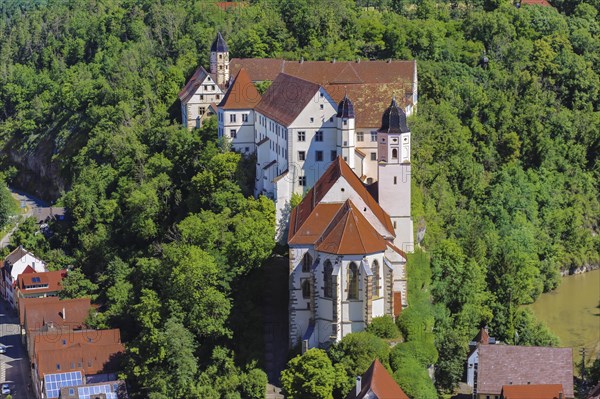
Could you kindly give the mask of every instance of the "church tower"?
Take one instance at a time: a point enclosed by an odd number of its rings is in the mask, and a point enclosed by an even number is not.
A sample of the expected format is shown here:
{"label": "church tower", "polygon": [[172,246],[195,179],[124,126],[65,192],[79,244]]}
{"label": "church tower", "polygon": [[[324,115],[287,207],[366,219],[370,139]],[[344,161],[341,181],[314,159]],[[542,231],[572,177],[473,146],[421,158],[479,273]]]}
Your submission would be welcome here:
{"label": "church tower", "polygon": [[336,115],[337,129],[337,154],[342,156],[345,161],[347,162],[351,169],[355,170],[355,157],[354,153],[355,147],[355,116],[353,104],[347,96],[345,96],[338,105],[338,110]]}
{"label": "church tower", "polygon": [[219,86],[223,87],[229,82],[229,53],[227,45],[223,37],[219,31],[211,47],[210,60],[210,72],[213,76]]}
{"label": "church tower", "polygon": [[394,243],[398,247],[407,252],[412,252],[414,247],[413,226],[411,214],[411,178],[410,147],[410,132],[406,123],[406,115],[403,109],[398,106],[394,98],[382,116],[382,125],[377,134],[378,146],[378,181],[379,203],[384,210],[390,215],[396,235]]}

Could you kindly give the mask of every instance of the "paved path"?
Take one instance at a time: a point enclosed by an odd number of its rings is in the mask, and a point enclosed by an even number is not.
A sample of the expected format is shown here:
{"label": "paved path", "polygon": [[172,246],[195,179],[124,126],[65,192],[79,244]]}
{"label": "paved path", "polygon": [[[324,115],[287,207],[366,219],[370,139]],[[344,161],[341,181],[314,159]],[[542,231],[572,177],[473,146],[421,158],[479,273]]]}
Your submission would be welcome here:
{"label": "paved path", "polygon": [[[46,207],[49,205],[47,203],[31,195],[20,190],[8,187],[12,195],[19,203],[20,209],[26,209],[26,211],[20,215],[14,216],[19,219],[28,217],[33,215],[35,208]],[[7,247],[10,243],[10,239],[11,237],[18,227],[20,219],[16,224],[14,228],[9,231],[5,236],[0,239],[0,249]]]}
{"label": "paved path", "polygon": [[8,304],[4,301],[0,299],[0,343],[6,347],[6,353],[0,355],[0,382],[9,384],[12,391],[12,397],[15,399],[32,399],[36,397],[28,391],[28,387],[31,383],[29,371],[29,362],[26,351],[21,342],[20,337],[20,330],[18,317],[16,311],[12,310]]}

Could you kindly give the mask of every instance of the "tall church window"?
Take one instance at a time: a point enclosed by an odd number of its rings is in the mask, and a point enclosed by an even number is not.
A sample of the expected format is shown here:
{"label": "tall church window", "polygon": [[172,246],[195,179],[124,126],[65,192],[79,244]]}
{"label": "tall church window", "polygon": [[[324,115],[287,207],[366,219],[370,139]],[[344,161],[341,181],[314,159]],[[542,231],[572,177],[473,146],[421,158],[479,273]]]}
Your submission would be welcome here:
{"label": "tall church window", "polygon": [[358,277],[358,268],[355,262],[351,262],[348,268],[348,274],[347,278],[348,282],[348,287],[347,292],[348,290],[347,299],[349,300],[354,299],[358,299],[359,284]]}
{"label": "tall church window", "polygon": [[372,264],[372,271],[373,275],[372,296],[375,298],[380,296],[380,287],[379,289],[380,278],[379,265],[377,260],[374,260]]}
{"label": "tall church window", "polygon": [[332,298],[333,296],[333,268],[332,264],[330,260],[326,260],[324,266],[324,297],[328,298]]}
{"label": "tall church window", "polygon": [[392,159],[398,159],[398,149],[394,149],[396,148],[392,149]]}
{"label": "tall church window", "polygon": [[303,299],[309,299],[311,295],[311,291],[310,280],[308,279],[303,279],[301,285]]}
{"label": "tall church window", "polygon": [[302,272],[310,272],[312,264],[313,263],[311,255],[307,252],[306,252],[303,258],[302,263]]}

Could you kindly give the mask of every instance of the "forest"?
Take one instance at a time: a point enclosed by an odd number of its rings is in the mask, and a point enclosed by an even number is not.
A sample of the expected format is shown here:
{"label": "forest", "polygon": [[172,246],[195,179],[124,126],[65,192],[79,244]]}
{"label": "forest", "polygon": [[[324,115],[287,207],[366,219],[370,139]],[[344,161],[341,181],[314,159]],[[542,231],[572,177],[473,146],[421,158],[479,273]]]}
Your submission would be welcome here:
{"label": "forest", "polygon": [[[224,11],[211,0],[13,0],[0,2],[0,166],[5,182],[31,189],[68,209],[69,222],[53,227],[52,237],[36,234],[35,222],[26,221],[12,239],[12,247],[22,244],[55,268],[72,267],[63,293],[65,297],[92,296],[101,311],[89,320],[89,326],[120,328],[128,350],[122,367],[132,398],[264,398],[267,377],[262,369],[261,274],[265,262],[286,249],[274,242],[275,209],[270,199],[252,197],[252,161],[230,151],[217,138],[215,121],[191,131],[181,128],[178,92],[199,65],[208,66],[209,48],[218,30],[227,39],[232,57],[275,57],[312,60],[417,59],[419,77],[419,105],[409,124],[413,137],[413,216],[416,226],[426,231],[421,247],[409,260],[409,307],[396,322],[379,320],[367,332],[349,335],[327,352],[314,350],[292,360],[281,378],[289,397],[344,398],[352,377],[365,371],[374,357],[378,357],[412,399],[429,399],[452,392],[462,376],[468,342],[484,324],[501,341],[523,345],[557,345],[559,340],[522,307],[558,285],[561,271],[600,263],[600,40],[600,0],[551,0],[552,7],[516,6],[509,0],[253,0]],[[406,341],[390,350],[385,340],[399,335]],[[321,383],[317,387],[299,383],[307,374]],[[425,368],[435,363],[435,387]]]}

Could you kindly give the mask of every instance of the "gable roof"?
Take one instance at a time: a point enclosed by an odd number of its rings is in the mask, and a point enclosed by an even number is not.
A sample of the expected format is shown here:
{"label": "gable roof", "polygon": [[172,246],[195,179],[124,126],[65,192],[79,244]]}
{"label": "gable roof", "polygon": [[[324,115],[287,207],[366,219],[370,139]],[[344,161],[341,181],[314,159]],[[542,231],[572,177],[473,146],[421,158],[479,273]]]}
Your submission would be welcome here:
{"label": "gable roof", "polygon": [[8,263],[12,264],[13,265],[24,257],[28,254],[33,257],[35,258],[34,254],[26,250],[20,245],[8,255],[6,257],[4,261],[4,265]]}
{"label": "gable roof", "polygon": [[[196,69],[196,70],[192,76],[187,82],[183,89],[179,92],[178,96],[181,102],[185,103],[185,102],[189,101],[191,97],[195,94],[197,90],[202,84],[206,78],[210,74],[201,66]],[[216,81],[214,84],[216,85]]]}
{"label": "gable roof", "polygon": [[562,397],[559,395],[563,393],[563,388],[561,384],[532,384],[528,385],[506,385],[502,387],[502,399],[558,399]]}
{"label": "gable roof", "polygon": [[381,252],[385,251],[387,242],[373,227],[357,209],[351,201],[347,200],[329,224],[329,225],[315,245],[317,251],[333,254],[344,255],[357,255]]}
{"label": "gable roof", "polygon": [[33,346],[36,352],[40,351],[51,350],[59,351],[66,348],[79,344],[109,345],[119,343],[121,343],[120,329],[110,329],[108,330],[83,330],[73,331],[66,334],[62,331],[52,331],[37,333],[32,336],[33,342]]}
{"label": "gable roof", "polygon": [[[322,221],[317,222],[318,218],[310,216],[327,193],[342,176],[367,205],[371,211],[391,235],[394,235],[394,230],[390,217],[375,200],[367,190],[364,185],[340,155],[331,164],[300,203],[291,211],[288,239],[288,244],[306,244],[313,243],[302,237],[310,236],[326,227],[322,225]],[[310,218],[310,224],[304,225]],[[296,239],[296,233],[300,234]]]}
{"label": "gable roof", "polygon": [[218,106],[226,110],[233,109],[253,109],[261,101],[261,96],[250,78],[246,69],[242,68],[238,73],[233,82],[233,83]]}
{"label": "gable roof", "polygon": [[364,399],[369,392],[373,393],[377,399],[408,399],[408,397],[395,381],[378,359],[377,358],[363,375],[361,381],[361,392],[356,396],[356,388],[352,389],[345,399]]}
{"label": "gable roof", "polygon": [[278,75],[266,92],[264,94],[255,109],[262,114],[274,120],[284,126],[289,126],[306,107],[320,89],[319,85],[284,73]]}
{"label": "gable roof", "polygon": [[84,323],[92,307],[90,298],[81,298],[61,300],[55,297],[48,297],[44,298],[23,298],[19,301],[19,305],[23,304],[23,311],[21,317],[21,325],[26,327],[27,331],[38,330],[44,328],[65,328],[69,330],[76,330],[85,327]]}
{"label": "gable roof", "polygon": [[562,384],[566,398],[574,398],[573,381],[572,348],[535,347],[500,345],[481,345],[478,350],[479,361],[477,382],[479,394],[489,394],[500,395],[503,385],[550,384]]}
{"label": "gable roof", "polygon": [[[17,276],[17,287],[26,294],[29,292],[39,293],[54,292],[62,290],[62,280],[67,276],[67,271],[63,270],[37,273],[35,272],[28,272],[27,270]],[[29,286],[34,286],[36,285],[48,285],[44,288],[40,287],[32,288],[26,288]],[[35,277],[36,281],[33,281]]]}

